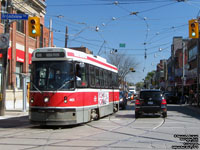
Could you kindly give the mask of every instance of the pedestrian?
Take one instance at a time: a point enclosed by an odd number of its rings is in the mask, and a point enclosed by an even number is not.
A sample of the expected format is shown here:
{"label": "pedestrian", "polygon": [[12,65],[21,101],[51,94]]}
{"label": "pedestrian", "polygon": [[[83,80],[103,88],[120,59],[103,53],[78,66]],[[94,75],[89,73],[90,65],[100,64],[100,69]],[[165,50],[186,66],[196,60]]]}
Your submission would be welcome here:
{"label": "pedestrian", "polygon": [[194,101],[193,101],[195,105],[197,105],[197,101],[198,97],[197,91],[194,95]]}
{"label": "pedestrian", "polygon": [[192,89],[189,91],[189,104],[192,104],[193,102],[194,97],[194,93]]}
{"label": "pedestrian", "polygon": [[188,104],[189,103],[189,99],[188,94],[185,94],[185,104]]}

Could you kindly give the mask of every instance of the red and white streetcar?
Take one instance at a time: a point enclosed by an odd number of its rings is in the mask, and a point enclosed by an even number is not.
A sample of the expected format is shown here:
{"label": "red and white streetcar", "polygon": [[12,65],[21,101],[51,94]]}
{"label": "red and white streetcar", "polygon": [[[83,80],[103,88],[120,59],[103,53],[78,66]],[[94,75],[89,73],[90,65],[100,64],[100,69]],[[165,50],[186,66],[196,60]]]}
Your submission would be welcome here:
{"label": "red and white streetcar", "polygon": [[119,110],[119,97],[118,74],[118,69],[114,66],[106,62],[106,59],[79,51],[66,48],[61,48],[51,47],[49,48],[39,48],[33,52],[31,72],[31,83],[29,113],[30,122],[34,124],[47,125],[67,125],[83,123],[111,114]]}

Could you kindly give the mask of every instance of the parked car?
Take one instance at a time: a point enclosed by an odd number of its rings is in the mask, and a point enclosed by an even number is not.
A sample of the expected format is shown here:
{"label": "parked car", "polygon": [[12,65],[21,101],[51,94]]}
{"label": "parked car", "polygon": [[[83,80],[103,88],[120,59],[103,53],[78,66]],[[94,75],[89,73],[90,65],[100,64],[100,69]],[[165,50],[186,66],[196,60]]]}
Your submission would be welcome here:
{"label": "parked car", "polygon": [[125,109],[127,105],[128,95],[129,94],[125,91],[120,91],[120,95],[119,106],[123,109]]}
{"label": "parked car", "polygon": [[162,93],[162,91],[158,90],[149,89],[147,90],[141,90],[135,102],[135,118],[137,118],[144,113],[161,113],[164,118],[167,117],[167,103]]}
{"label": "parked car", "polygon": [[179,97],[178,96],[174,96],[176,95],[172,92],[165,92],[164,95],[167,102],[168,103],[175,103],[175,104],[179,103]]}

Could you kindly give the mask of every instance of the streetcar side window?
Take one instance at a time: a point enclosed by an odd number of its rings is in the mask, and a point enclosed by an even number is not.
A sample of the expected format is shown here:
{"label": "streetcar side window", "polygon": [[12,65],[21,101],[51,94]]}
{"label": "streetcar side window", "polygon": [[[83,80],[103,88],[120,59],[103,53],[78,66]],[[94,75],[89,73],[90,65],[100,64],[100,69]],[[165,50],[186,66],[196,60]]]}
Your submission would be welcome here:
{"label": "streetcar side window", "polygon": [[102,69],[99,71],[100,76],[99,77],[100,81],[100,85],[103,89],[104,85],[104,73]]}
{"label": "streetcar side window", "polygon": [[100,87],[100,83],[99,74],[99,68],[95,68],[95,79],[96,87]]}
{"label": "streetcar side window", "polygon": [[108,88],[108,74],[106,70],[104,70],[104,82],[105,88]]}
{"label": "streetcar side window", "polygon": [[118,77],[116,73],[112,73],[112,87],[117,88],[118,86]]}
{"label": "streetcar side window", "polygon": [[115,88],[119,88],[118,85],[118,77],[117,73],[113,73],[112,71],[108,71],[108,70],[97,67],[90,65],[89,66],[89,77],[88,75],[89,79],[89,87],[95,88],[93,87],[100,88],[106,88],[110,89]]}
{"label": "streetcar side window", "polygon": [[112,72],[109,71],[108,74],[108,84],[109,88],[112,88]]}
{"label": "streetcar side window", "polygon": [[86,75],[87,69],[86,65],[84,65],[76,64],[76,86],[79,87],[87,87],[88,86],[87,73]]}
{"label": "streetcar side window", "polygon": [[90,68],[90,75],[89,73],[90,85],[91,87],[95,87],[95,74],[94,67],[92,66],[88,67]]}

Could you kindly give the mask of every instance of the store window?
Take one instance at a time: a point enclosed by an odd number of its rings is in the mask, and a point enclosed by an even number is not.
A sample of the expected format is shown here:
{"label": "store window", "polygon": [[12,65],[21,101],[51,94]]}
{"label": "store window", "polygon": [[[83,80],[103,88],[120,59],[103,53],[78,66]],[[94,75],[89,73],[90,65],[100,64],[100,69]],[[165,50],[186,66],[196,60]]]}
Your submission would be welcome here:
{"label": "store window", "polygon": [[17,73],[22,73],[22,68],[23,64],[19,62],[16,62],[16,74],[17,72],[16,77],[16,86],[18,89],[22,89],[23,87],[23,80],[19,74]]}

